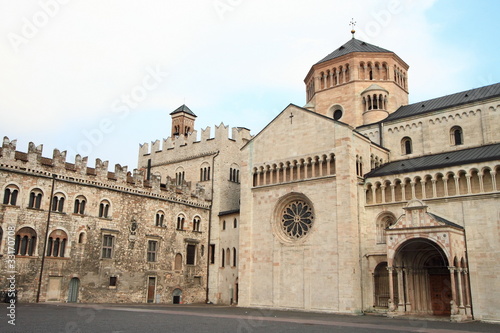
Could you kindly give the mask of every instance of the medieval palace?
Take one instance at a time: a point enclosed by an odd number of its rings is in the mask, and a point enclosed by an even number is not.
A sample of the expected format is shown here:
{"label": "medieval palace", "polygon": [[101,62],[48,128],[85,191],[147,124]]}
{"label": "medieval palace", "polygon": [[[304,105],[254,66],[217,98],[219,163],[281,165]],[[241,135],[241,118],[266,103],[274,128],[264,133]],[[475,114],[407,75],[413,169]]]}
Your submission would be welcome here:
{"label": "medieval palace", "polygon": [[7,277],[15,274],[19,302],[214,303],[263,308],[358,314],[377,311],[391,316],[414,315],[447,317],[453,321],[477,320],[500,321],[500,282],[498,278],[500,245],[500,83],[412,104],[408,103],[409,66],[396,53],[353,38],[311,67],[305,78],[306,102],[303,107],[290,104],[260,132],[252,136],[247,128],[219,126],[195,131],[196,114],[184,104],[171,113],[171,137],[140,146],[136,170],[116,165],[112,171],[104,160],[92,163],[77,154],[75,161],[67,161],[65,151],[54,150],[52,157],[45,157],[41,145],[30,144],[27,150],[17,150],[16,141],[5,137],[0,152],[0,291],[9,288]]}

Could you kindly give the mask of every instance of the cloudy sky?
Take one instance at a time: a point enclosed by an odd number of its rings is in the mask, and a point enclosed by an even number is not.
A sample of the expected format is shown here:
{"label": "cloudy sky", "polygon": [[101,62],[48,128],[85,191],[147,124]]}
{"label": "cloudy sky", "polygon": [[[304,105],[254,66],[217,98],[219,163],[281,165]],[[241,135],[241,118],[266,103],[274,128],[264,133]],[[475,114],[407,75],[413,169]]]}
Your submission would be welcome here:
{"label": "cloudy sky", "polygon": [[53,148],[68,151],[68,161],[72,162],[76,153],[89,157],[89,166],[93,166],[95,158],[109,160],[111,170],[115,163],[136,167],[139,144],[168,137],[170,130],[169,113],[185,102],[197,116],[196,129],[222,123],[250,128],[255,135],[288,104],[305,105],[304,77],[312,65],[351,38],[349,23],[353,17],[356,22],[357,38],[395,52],[410,65],[409,75],[410,103],[499,82],[500,78],[499,51],[500,1],[428,0],[349,1],[329,0],[155,0],[143,1],[121,0],[52,0],[20,1],[0,0],[0,135],[19,140],[17,150],[26,151],[29,141],[44,145],[44,156],[51,157]]}

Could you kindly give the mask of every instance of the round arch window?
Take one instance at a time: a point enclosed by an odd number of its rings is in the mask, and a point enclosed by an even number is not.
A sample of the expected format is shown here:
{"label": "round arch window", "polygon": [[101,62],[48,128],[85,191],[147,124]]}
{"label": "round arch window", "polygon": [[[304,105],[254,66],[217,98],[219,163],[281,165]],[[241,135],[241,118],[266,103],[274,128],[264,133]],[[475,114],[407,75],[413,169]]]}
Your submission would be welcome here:
{"label": "round arch window", "polygon": [[307,198],[300,194],[296,193],[293,193],[279,200],[275,210],[275,217],[274,230],[281,240],[287,243],[298,241],[303,239],[311,232],[314,222],[314,210],[312,205]]}
{"label": "round arch window", "polygon": [[336,120],[340,120],[342,118],[343,114],[342,110],[338,109],[334,111],[333,115],[333,119]]}

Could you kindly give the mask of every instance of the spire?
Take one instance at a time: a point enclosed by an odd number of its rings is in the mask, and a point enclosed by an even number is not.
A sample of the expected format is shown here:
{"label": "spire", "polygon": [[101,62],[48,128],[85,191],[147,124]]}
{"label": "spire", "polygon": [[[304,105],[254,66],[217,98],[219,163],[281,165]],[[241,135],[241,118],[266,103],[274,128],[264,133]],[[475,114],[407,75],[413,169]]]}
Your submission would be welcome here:
{"label": "spire", "polygon": [[354,28],[356,24],[356,20],[355,22],[353,18],[352,17],[350,24],[348,24],[352,27],[351,28],[352,39],[355,39],[355,32]]}

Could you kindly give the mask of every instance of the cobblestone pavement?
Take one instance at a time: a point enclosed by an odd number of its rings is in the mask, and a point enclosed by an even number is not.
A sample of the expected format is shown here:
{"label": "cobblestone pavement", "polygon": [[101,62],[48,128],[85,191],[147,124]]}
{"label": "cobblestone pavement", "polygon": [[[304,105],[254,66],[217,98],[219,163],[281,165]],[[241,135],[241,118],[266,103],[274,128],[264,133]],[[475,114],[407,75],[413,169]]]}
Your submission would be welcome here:
{"label": "cobblestone pavement", "polygon": [[431,333],[447,333],[500,332],[500,324],[492,324],[476,322],[462,323],[451,323],[445,319],[433,318],[428,319],[418,318],[397,318],[391,319],[381,316],[368,315],[362,316],[336,315],[331,314],[255,309],[209,305],[192,305],[100,304],[17,304],[15,311],[15,326],[9,323],[9,311],[6,303],[1,309],[2,318],[0,324],[0,332],[20,332],[24,333],[37,332],[104,332],[111,333],[134,332],[282,332],[337,332],[348,333],[352,332],[375,333],[408,332]]}

